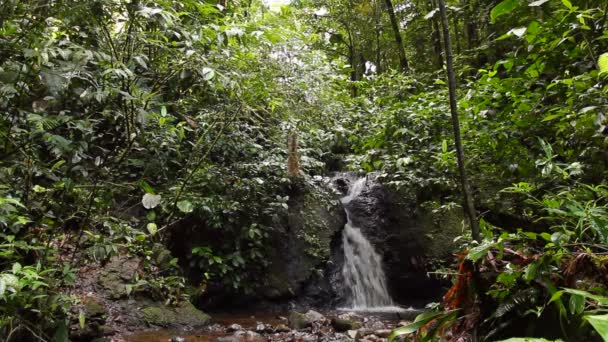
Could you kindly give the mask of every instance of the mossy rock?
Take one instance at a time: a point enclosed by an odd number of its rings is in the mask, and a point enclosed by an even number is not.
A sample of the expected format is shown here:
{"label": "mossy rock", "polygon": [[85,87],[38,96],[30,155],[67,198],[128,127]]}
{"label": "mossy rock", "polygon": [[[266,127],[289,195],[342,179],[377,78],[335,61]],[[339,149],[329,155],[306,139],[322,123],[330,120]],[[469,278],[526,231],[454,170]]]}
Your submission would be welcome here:
{"label": "mossy rock", "polygon": [[356,330],[362,328],[362,323],[356,320],[337,318],[331,319],[331,323],[335,330],[339,332],[345,332],[349,330]]}
{"label": "mossy rock", "polygon": [[99,275],[98,279],[98,283],[107,293],[111,299],[118,299],[127,297],[126,285],[133,283],[133,278],[139,268],[140,262],[142,260],[135,258],[129,258],[122,256],[124,257],[114,257],[104,268]]}
{"label": "mossy rock", "polygon": [[105,316],[107,312],[105,306],[97,299],[93,297],[86,297],[83,301],[84,308],[84,312],[87,318],[100,317]]}
{"label": "mossy rock", "polygon": [[194,328],[201,327],[209,323],[210,319],[210,316],[194,307],[190,302],[183,302],[174,307],[164,305],[160,303],[151,304],[141,309],[142,317],[146,324],[153,326],[170,327],[189,327]]}
{"label": "mossy rock", "polygon": [[299,330],[304,329],[311,325],[312,322],[310,322],[306,314],[301,313],[297,312],[293,311],[295,312],[291,312],[288,318],[289,327],[292,329]]}

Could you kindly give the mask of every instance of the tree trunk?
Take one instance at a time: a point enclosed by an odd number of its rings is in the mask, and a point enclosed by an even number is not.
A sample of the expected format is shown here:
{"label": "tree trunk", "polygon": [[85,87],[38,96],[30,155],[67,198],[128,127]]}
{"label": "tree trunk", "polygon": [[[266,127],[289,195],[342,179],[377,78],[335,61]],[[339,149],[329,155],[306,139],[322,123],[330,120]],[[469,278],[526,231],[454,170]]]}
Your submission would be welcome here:
{"label": "tree trunk", "polygon": [[402,37],[400,33],[399,24],[395,14],[393,5],[391,0],[385,0],[386,5],[388,13],[390,18],[391,24],[394,34],[397,47],[400,64],[401,70],[404,71],[408,70],[409,66],[405,54],[405,50],[403,44]]}
{"label": "tree trunk", "polygon": [[356,53],[354,49],[351,42],[351,45],[349,45],[349,61],[351,68],[350,79],[352,83],[351,86],[351,97],[353,98],[357,97],[357,87],[355,83],[353,83],[357,81],[357,74]]}
{"label": "tree trunk", "polygon": [[464,196],[465,210],[470,223],[473,239],[480,242],[479,228],[472,196],[465,167],[465,158],[462,145],[456,98],[456,82],[453,64],[453,59],[447,14],[444,0],[439,0],[439,7],[442,21],[447,70],[449,91],[449,98],[454,138],[456,148],[458,165],[460,174],[462,188]]}
{"label": "tree trunk", "polygon": [[[432,31],[432,41],[435,57],[436,64],[438,69],[441,70],[443,67],[443,62],[441,42],[441,37],[440,28],[437,20],[434,17],[430,19]],[[435,5],[435,1],[430,1],[432,11]]]}
{"label": "tree trunk", "polygon": [[477,47],[478,42],[477,33],[477,19],[475,13],[475,7],[474,0],[467,0],[465,6],[465,10],[464,11],[465,15],[464,19],[465,33],[467,41],[467,47],[469,51]]}

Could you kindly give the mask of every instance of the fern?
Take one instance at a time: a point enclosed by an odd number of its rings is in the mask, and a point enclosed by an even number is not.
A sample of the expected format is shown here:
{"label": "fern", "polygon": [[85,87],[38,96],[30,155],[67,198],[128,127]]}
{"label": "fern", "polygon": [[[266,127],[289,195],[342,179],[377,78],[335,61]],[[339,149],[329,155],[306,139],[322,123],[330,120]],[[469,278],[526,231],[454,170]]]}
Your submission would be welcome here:
{"label": "fern", "polygon": [[496,310],[490,317],[489,319],[495,319],[500,318],[511,312],[516,309],[523,307],[528,307],[532,305],[537,302],[539,290],[533,287],[531,288],[523,289],[518,291],[512,295],[507,299],[501,303]]}

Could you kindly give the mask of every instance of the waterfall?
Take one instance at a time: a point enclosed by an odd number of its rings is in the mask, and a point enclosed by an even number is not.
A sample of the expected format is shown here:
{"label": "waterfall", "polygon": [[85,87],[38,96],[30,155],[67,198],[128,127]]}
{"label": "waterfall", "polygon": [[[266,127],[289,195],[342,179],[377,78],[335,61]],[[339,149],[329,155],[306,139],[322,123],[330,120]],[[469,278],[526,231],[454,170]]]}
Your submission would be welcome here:
{"label": "waterfall", "polygon": [[347,217],[347,222],[344,228],[343,233],[344,263],[342,272],[344,279],[346,289],[349,296],[348,301],[350,305],[350,309],[359,310],[366,310],[394,308],[392,300],[388,293],[385,276],[382,265],[382,257],[376,252],[371,244],[362,233],[360,229],[353,224],[351,220],[351,210],[348,205],[352,200],[358,197],[366,185],[366,178],[364,177],[350,183],[347,194],[340,199],[344,205]]}

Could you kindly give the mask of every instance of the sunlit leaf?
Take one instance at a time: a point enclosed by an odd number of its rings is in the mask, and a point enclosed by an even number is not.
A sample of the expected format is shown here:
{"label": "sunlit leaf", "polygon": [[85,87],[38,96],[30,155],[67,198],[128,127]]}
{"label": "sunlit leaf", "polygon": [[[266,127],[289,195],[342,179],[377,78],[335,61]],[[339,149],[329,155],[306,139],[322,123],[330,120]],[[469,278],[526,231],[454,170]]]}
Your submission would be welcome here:
{"label": "sunlit leaf", "polygon": [[194,208],[192,203],[190,201],[186,200],[182,200],[177,203],[177,206],[180,211],[184,213],[188,213],[192,212]]}
{"label": "sunlit leaf", "polygon": [[156,224],[151,222],[152,223],[148,223],[146,227],[147,227],[147,229],[150,234],[151,235],[155,235],[157,233],[158,229],[157,225]]}
{"label": "sunlit leaf", "polygon": [[510,13],[512,10],[516,8],[518,4],[518,0],[504,0],[493,8],[490,13],[491,22],[494,23],[497,17]]}
{"label": "sunlit leaf", "polygon": [[601,75],[602,74],[608,73],[608,53],[604,53],[598,57],[598,65],[599,69]]}

